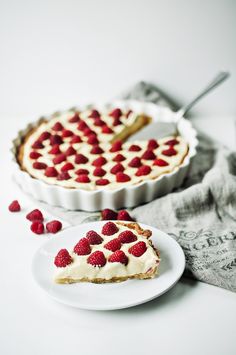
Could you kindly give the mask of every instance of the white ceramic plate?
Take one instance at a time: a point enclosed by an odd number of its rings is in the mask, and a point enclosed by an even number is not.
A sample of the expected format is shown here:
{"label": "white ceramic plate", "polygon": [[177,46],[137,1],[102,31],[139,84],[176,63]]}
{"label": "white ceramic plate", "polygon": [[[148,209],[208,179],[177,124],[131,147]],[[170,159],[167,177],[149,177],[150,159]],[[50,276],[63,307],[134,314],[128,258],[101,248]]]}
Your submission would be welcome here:
{"label": "white ceramic plate", "polygon": [[32,266],[32,270],[34,278],[38,285],[53,298],[61,303],[83,309],[96,310],[112,310],[126,308],[147,302],[161,295],[174,286],[181,276],[184,270],[185,264],[185,259],[183,251],[177,242],[165,233],[155,228],[140,224],[143,228],[153,230],[152,240],[154,244],[160,251],[161,259],[159,274],[154,279],[146,280],[130,280],[119,283],[98,284],[88,283],[78,283],[65,285],[53,283],[53,265],[54,257],[61,248],[65,248],[72,249],[75,244],[87,231],[91,229],[99,231],[104,222],[100,221],[81,225],[65,230],[44,244],[36,253],[33,259]]}

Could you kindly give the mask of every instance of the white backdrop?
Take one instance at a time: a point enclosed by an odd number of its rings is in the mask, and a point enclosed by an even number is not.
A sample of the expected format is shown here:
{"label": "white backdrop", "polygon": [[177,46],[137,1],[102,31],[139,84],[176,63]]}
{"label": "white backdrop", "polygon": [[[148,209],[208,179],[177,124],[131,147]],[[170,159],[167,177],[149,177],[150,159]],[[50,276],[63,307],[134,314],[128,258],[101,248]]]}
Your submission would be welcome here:
{"label": "white backdrop", "polygon": [[139,80],[147,80],[157,84],[180,103],[186,102],[221,68],[229,69],[234,74],[229,81],[197,106],[194,113],[207,115],[236,113],[236,1],[232,0],[110,0],[4,0],[0,0],[0,36],[1,43],[0,52],[0,115],[18,115],[23,114],[36,116],[56,109],[63,108],[88,101],[109,99]]}

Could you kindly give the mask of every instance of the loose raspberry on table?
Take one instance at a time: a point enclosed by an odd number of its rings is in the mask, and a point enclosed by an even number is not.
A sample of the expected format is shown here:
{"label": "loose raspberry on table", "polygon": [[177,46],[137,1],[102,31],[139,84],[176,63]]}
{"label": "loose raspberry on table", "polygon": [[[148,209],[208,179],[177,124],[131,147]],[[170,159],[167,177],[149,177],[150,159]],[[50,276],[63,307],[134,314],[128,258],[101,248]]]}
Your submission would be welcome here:
{"label": "loose raspberry on table", "polygon": [[137,236],[131,231],[130,230],[126,230],[126,231],[121,232],[118,237],[119,241],[122,243],[131,243],[137,240]]}
{"label": "loose raspberry on table", "polygon": [[77,169],[79,170],[75,171],[75,174],[78,175],[88,175],[89,173],[90,172],[86,169]]}
{"label": "loose raspberry on table", "polygon": [[58,175],[58,171],[54,168],[56,167],[47,167],[45,170],[45,176],[50,177],[57,177]]}
{"label": "loose raspberry on table", "polygon": [[148,141],[148,145],[147,146],[148,150],[152,150],[158,148],[159,146],[159,145],[155,139],[151,139]]}
{"label": "loose raspberry on table", "polygon": [[33,163],[33,168],[37,170],[43,170],[47,168],[47,165],[46,164],[42,162],[37,162],[37,161]]}
{"label": "loose raspberry on table", "polygon": [[93,109],[88,117],[93,118],[99,118],[100,117],[100,113],[96,110],[94,108],[94,111]]}
{"label": "loose raspberry on table", "polygon": [[118,213],[117,212],[110,209],[105,209],[101,211],[101,219],[104,220],[117,220]]}
{"label": "loose raspberry on table", "polygon": [[66,160],[66,155],[63,153],[61,153],[57,155],[53,158],[53,163],[56,165],[61,163]]}
{"label": "loose raspberry on table", "polygon": [[71,146],[70,147],[69,146],[65,152],[65,154],[68,158],[68,156],[75,155],[76,154],[76,150]]}
{"label": "loose raspberry on table", "polygon": [[36,234],[43,234],[44,232],[44,226],[42,222],[40,221],[33,221],[30,228],[32,229],[30,230]]}
{"label": "loose raspberry on table", "polygon": [[71,177],[67,171],[65,171],[61,172],[57,177],[57,180],[61,181],[65,180],[69,180]]}
{"label": "loose raspberry on table", "polygon": [[170,148],[167,149],[162,151],[162,154],[168,156],[173,156],[177,154],[177,152],[171,145]]}
{"label": "loose raspberry on table", "polygon": [[103,241],[103,239],[96,231],[92,230],[91,230],[86,233],[86,237],[90,245],[97,245],[102,243]]}
{"label": "loose raspberry on table", "polygon": [[54,260],[54,262],[55,266],[60,267],[65,267],[73,262],[73,260],[69,253],[66,249],[61,249],[56,256]]}
{"label": "loose raspberry on table", "polygon": [[94,145],[91,150],[90,153],[93,154],[102,154],[104,152],[102,148],[97,145]]}
{"label": "loose raspberry on table", "polygon": [[141,149],[141,147],[137,145],[134,144],[129,147],[129,151],[140,151]]}
{"label": "loose raspberry on table", "polygon": [[12,212],[19,212],[21,209],[21,207],[18,201],[19,200],[13,200],[9,206],[8,207],[9,211]]}
{"label": "loose raspberry on table", "polygon": [[67,138],[73,136],[73,132],[72,131],[67,129],[63,129],[62,133],[62,137],[65,138]]}
{"label": "loose raspberry on table", "polygon": [[32,148],[35,149],[40,149],[44,148],[44,146],[42,142],[38,140],[36,141],[32,144]]}
{"label": "loose raspberry on table", "polygon": [[42,212],[38,209],[35,209],[33,210],[26,215],[26,218],[30,221],[43,221],[44,219]]}
{"label": "loose raspberry on table", "polygon": [[39,141],[43,142],[44,141],[50,138],[51,134],[50,132],[46,131],[44,132],[42,132],[39,137]]}
{"label": "loose raspberry on table", "polygon": [[104,245],[104,249],[105,248],[112,251],[113,252],[114,252],[120,249],[121,247],[121,243],[118,238],[116,238],[109,241],[109,242]]}
{"label": "loose raspberry on table", "polygon": [[137,168],[141,166],[142,165],[141,160],[139,157],[135,157],[129,162],[128,166],[130,167]]}
{"label": "loose raspberry on table", "polygon": [[107,223],[103,225],[102,230],[102,234],[109,236],[110,236],[118,232],[119,229],[118,228],[116,224],[112,222],[107,222]]}
{"label": "loose raspberry on table", "polygon": [[105,126],[102,126],[102,133],[106,134],[110,134],[113,133],[113,130],[109,127],[107,125],[103,125]]}
{"label": "loose raspberry on table", "polygon": [[108,261],[111,262],[118,262],[123,264],[126,265],[128,264],[128,258],[122,250],[118,250],[113,253],[113,254],[109,256]]}
{"label": "loose raspberry on table", "polygon": [[72,170],[74,169],[74,165],[72,163],[68,162],[66,163],[61,167],[61,171],[64,171],[62,172]]}
{"label": "loose raspberry on table", "polygon": [[116,181],[122,183],[127,182],[131,180],[130,176],[122,172],[118,172],[116,175]]}
{"label": "loose raspberry on table", "polygon": [[116,152],[121,150],[122,148],[122,141],[118,140],[113,143],[112,144],[111,149],[110,147],[110,152]]}
{"label": "loose raspberry on table", "polygon": [[50,140],[50,145],[52,145],[52,146],[56,144],[60,145],[61,143],[62,145],[63,141],[61,137],[62,136],[60,136],[56,134],[55,135],[51,135]]}
{"label": "loose raspberry on table", "polygon": [[117,220],[130,221],[134,221],[134,220],[126,210],[120,210],[118,213]]}
{"label": "loose raspberry on table", "polygon": [[62,229],[62,223],[60,221],[56,220],[53,220],[47,223],[46,224],[46,228],[49,233],[53,233],[54,234],[58,232]]}
{"label": "loose raspberry on table", "polygon": [[81,143],[82,141],[80,137],[81,136],[75,135],[74,135],[71,140],[70,143],[72,144]]}
{"label": "loose raspberry on table", "polygon": [[102,178],[97,180],[96,181],[96,185],[100,186],[104,186],[109,184],[111,182],[107,179]]}
{"label": "loose raspberry on table", "polygon": [[146,165],[142,165],[144,166],[139,167],[135,175],[138,176],[142,176],[150,174],[151,170],[150,166]]}
{"label": "loose raspberry on table", "polygon": [[116,108],[112,110],[109,114],[109,116],[113,117],[114,118],[120,118],[122,116],[122,112],[120,108]]}
{"label": "loose raspberry on table", "polygon": [[33,151],[29,153],[31,154],[28,156],[32,159],[37,159],[41,156],[43,156],[41,154],[35,151]]}
{"label": "loose raspberry on table", "polygon": [[117,154],[113,159],[113,161],[118,162],[120,162],[126,160],[126,158],[121,154]]}
{"label": "loose raspberry on table", "polygon": [[52,130],[57,131],[62,131],[64,127],[63,126],[60,122],[57,122],[53,125]]}
{"label": "loose raspberry on table", "polygon": [[103,267],[106,263],[106,259],[103,253],[104,252],[98,251],[93,252],[89,257],[88,256],[87,262],[92,265],[94,266]]}
{"label": "loose raspberry on table", "polygon": [[75,114],[71,117],[70,117],[68,121],[71,123],[76,123],[80,121],[79,113],[75,112]]}
{"label": "loose raspberry on table", "polygon": [[91,253],[91,248],[89,243],[87,239],[86,238],[82,238],[75,246],[74,249],[74,253],[76,253],[78,255],[87,255]]}
{"label": "loose raspberry on table", "polygon": [[146,150],[141,157],[142,159],[147,160],[153,160],[157,157],[156,156],[152,150]]}
{"label": "loose raspberry on table", "polygon": [[141,256],[146,252],[147,248],[146,243],[142,241],[139,242],[129,248],[129,253],[137,257],[140,257]]}
{"label": "loose raspberry on table", "polygon": [[124,166],[120,163],[118,163],[112,167],[110,171],[112,174],[117,174],[119,172],[123,172],[125,170]]}
{"label": "loose raspberry on table", "polygon": [[106,158],[102,157],[99,157],[95,159],[92,164],[93,166],[100,167],[106,164],[107,162]]}
{"label": "loose raspberry on table", "polygon": [[78,175],[78,176],[75,180],[76,182],[81,183],[89,183],[90,181],[90,179],[87,174],[80,174],[82,175]]}
{"label": "loose raspberry on table", "polygon": [[54,144],[49,152],[49,154],[51,154],[56,155],[61,153],[60,146],[59,144],[55,144],[55,146]]}
{"label": "loose raspberry on table", "polygon": [[170,165],[167,163],[169,162],[164,161],[166,160],[160,159],[155,159],[153,163],[153,165],[159,166],[162,167]]}
{"label": "loose raspberry on table", "polygon": [[96,167],[93,172],[94,177],[95,176],[102,177],[106,174],[106,171],[100,167]]}
{"label": "loose raspberry on table", "polygon": [[90,135],[88,138],[87,143],[93,145],[98,145],[99,142],[96,135]]}
{"label": "loose raspberry on table", "polygon": [[172,139],[167,141],[163,144],[173,146],[179,144],[179,141],[176,139]]}
{"label": "loose raspberry on table", "polygon": [[75,163],[78,164],[86,164],[88,162],[88,158],[82,154],[76,154],[75,157]]}

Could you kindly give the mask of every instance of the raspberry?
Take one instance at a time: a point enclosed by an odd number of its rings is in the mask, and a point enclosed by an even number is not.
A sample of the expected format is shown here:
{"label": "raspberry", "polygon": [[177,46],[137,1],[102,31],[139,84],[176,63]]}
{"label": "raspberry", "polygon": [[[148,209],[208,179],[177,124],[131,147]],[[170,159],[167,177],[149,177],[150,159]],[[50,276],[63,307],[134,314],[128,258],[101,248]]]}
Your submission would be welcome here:
{"label": "raspberry", "polygon": [[113,126],[116,126],[122,124],[122,123],[119,118],[115,118],[113,122]]}
{"label": "raspberry", "polygon": [[45,176],[50,177],[56,177],[58,174],[57,169],[56,171],[55,167],[47,167],[45,170]]}
{"label": "raspberry", "polygon": [[67,171],[63,171],[65,172],[62,172],[58,175],[57,180],[61,181],[64,180],[69,180],[71,177]]}
{"label": "raspberry", "polygon": [[146,243],[142,241],[140,242],[139,242],[129,248],[129,250],[128,250],[130,254],[134,255],[135,257],[139,257],[143,255],[147,249]]}
{"label": "raspberry", "polygon": [[76,253],[78,255],[86,255],[90,254],[91,250],[88,240],[86,238],[82,238],[75,246],[74,249],[74,253]]}
{"label": "raspberry", "polygon": [[44,148],[44,144],[43,146],[42,142],[38,141],[36,141],[32,144],[32,148],[35,149],[40,149]]}
{"label": "raspberry", "polygon": [[54,154],[54,155],[62,153],[61,152],[60,147],[58,144],[54,144],[56,145],[53,145],[51,149],[48,153],[50,154]]}
{"label": "raspberry", "polygon": [[121,150],[122,148],[122,141],[118,140],[113,143],[112,144],[111,149],[110,147],[110,152],[116,152]]}
{"label": "raspberry", "polygon": [[88,263],[94,266],[103,267],[106,263],[106,259],[103,253],[104,252],[98,251],[96,251],[90,255],[87,260]]}
{"label": "raspberry", "polygon": [[113,110],[109,113],[109,117],[110,116],[114,118],[120,118],[122,115],[122,110],[121,112],[120,108],[117,108]]}
{"label": "raspberry", "polygon": [[102,133],[107,134],[109,134],[113,133],[113,130],[109,127],[106,125],[105,124],[102,128]]}
{"label": "raspberry", "polygon": [[80,121],[80,118],[78,113],[76,111],[75,113],[71,118],[70,117],[68,121],[71,123],[76,123]]}
{"label": "raspberry", "polygon": [[137,239],[136,235],[131,231],[127,230],[125,231],[120,233],[118,237],[119,241],[122,243],[131,243],[137,240]]}
{"label": "raspberry", "polygon": [[120,162],[126,160],[126,158],[121,154],[117,154],[113,159],[113,161],[118,162]]}
{"label": "raspberry", "polygon": [[120,163],[116,163],[118,164],[114,165],[110,171],[112,174],[117,174],[119,172],[123,172],[125,170],[124,166]]}
{"label": "raspberry", "polygon": [[79,183],[89,183],[90,181],[90,177],[89,179],[88,175],[84,174],[82,174],[78,176],[75,181]]}
{"label": "raspberry", "polygon": [[106,158],[102,157],[99,157],[93,161],[92,165],[98,167],[100,167],[107,163],[107,162]]}
{"label": "raspberry", "polygon": [[128,166],[130,167],[137,168],[141,166],[142,165],[141,160],[139,157],[135,157],[129,162]]}
{"label": "raspberry", "polygon": [[96,137],[96,133],[92,130],[89,128],[85,128],[83,132],[84,135],[86,136],[95,135]]}
{"label": "raspberry", "polygon": [[134,144],[129,147],[129,151],[140,151],[141,149],[141,147],[137,145]]}
{"label": "raspberry", "polygon": [[101,186],[107,185],[111,182],[107,179],[102,179],[104,178],[96,180],[96,185]]}
{"label": "raspberry", "polygon": [[51,134],[47,131],[44,132],[43,131],[39,137],[39,141],[41,141],[41,142],[50,138]]}
{"label": "raspberry", "polygon": [[179,141],[176,139],[173,139],[169,140],[163,144],[173,146],[179,144]]}
{"label": "raspberry", "polygon": [[75,163],[78,164],[86,164],[88,162],[88,158],[86,157],[82,154],[76,154],[75,157]]}
{"label": "raspberry", "polygon": [[100,113],[96,110],[94,108],[94,111],[93,109],[88,117],[93,118],[99,118],[100,117]]}
{"label": "raspberry", "polygon": [[128,258],[122,250],[118,250],[116,251],[111,255],[110,256],[108,259],[109,262],[117,262],[121,263],[125,265],[127,265],[128,261]]}
{"label": "raspberry", "polygon": [[55,266],[60,267],[65,267],[73,262],[73,260],[70,255],[68,251],[65,249],[61,249],[56,256],[54,260],[54,262]]}
{"label": "raspberry", "polygon": [[105,209],[101,211],[101,219],[104,220],[117,220],[117,214],[118,216],[117,212],[110,209]]}
{"label": "raspberry", "polygon": [[94,145],[90,152],[92,154],[102,154],[104,152],[102,148],[97,145]]}
{"label": "raspberry", "polygon": [[120,210],[118,213],[117,219],[119,220],[130,221],[134,221],[134,220],[129,214],[126,210]]}
{"label": "raspberry", "polygon": [[33,164],[33,168],[39,170],[41,170],[46,169],[47,165],[45,163],[39,162],[34,162]]}
{"label": "raspberry", "polygon": [[62,224],[61,222],[57,220],[52,220],[54,221],[51,221],[46,224],[46,228],[49,233],[53,233],[54,234],[61,230],[62,228]]}
{"label": "raspberry", "polygon": [[51,135],[50,140],[50,145],[52,145],[52,146],[56,144],[58,144],[58,145],[63,143],[63,141],[61,137],[62,136],[60,136],[56,134],[55,135]]}
{"label": "raspberry", "polygon": [[61,167],[61,170],[62,172],[67,171],[74,169],[74,165],[71,163],[69,162],[65,164]]}
{"label": "raspberry", "polygon": [[29,221],[33,222],[31,221],[41,221],[41,223],[44,219],[43,215],[41,211],[37,209],[35,209],[33,210],[26,215],[26,217]]}
{"label": "raspberry", "polygon": [[147,160],[153,160],[157,157],[156,156],[152,150],[146,150],[141,157],[142,159]]}
{"label": "raspberry", "polygon": [[96,167],[94,171],[93,172],[94,177],[95,176],[102,177],[106,174],[106,171],[100,167]]}
{"label": "raspberry", "polygon": [[92,230],[87,232],[86,237],[90,245],[97,245],[102,243],[103,242],[103,238],[96,232]]}
{"label": "raspberry", "polygon": [[69,147],[68,148],[65,152],[66,157],[67,156],[70,156],[76,154],[76,150],[71,146]]}
{"label": "raspberry", "polygon": [[162,151],[162,154],[168,156],[173,156],[177,154],[177,151],[172,147],[174,146],[169,146],[171,147],[167,149]]}
{"label": "raspberry", "polygon": [[82,141],[80,137],[81,136],[75,135],[74,135],[71,140],[70,143],[72,144],[81,143]]}
{"label": "raspberry", "polygon": [[107,222],[107,223],[103,225],[102,232],[102,234],[109,236],[114,234],[118,232],[119,229],[118,228],[116,224],[112,222]]}
{"label": "raspberry", "polygon": [[82,131],[86,128],[88,128],[88,126],[85,121],[81,120],[78,125],[77,128],[77,129]]}
{"label": "raspberry", "polygon": [[99,118],[98,118],[94,120],[94,125],[96,126],[101,127],[106,124],[105,123],[105,122]]}
{"label": "raspberry", "polygon": [[77,175],[88,175],[89,173],[90,172],[86,169],[79,169],[74,173]]}
{"label": "raspberry", "polygon": [[164,161],[166,160],[160,159],[155,159],[153,163],[153,165],[159,166],[162,167],[170,165],[167,163],[169,162]]}
{"label": "raspberry", "polygon": [[62,133],[62,137],[65,138],[73,136],[73,132],[71,130],[63,129]]}
{"label": "raspberry", "polygon": [[99,142],[96,136],[97,135],[90,135],[88,138],[87,143],[93,145],[97,145]]}
{"label": "raspberry", "polygon": [[21,210],[21,207],[18,201],[17,200],[13,200],[9,206],[8,207],[9,211],[12,212],[17,212]]}
{"label": "raspberry", "polygon": [[152,150],[155,149],[159,147],[159,145],[155,139],[150,139],[147,146],[148,150]]}
{"label": "raspberry", "polygon": [[114,252],[120,249],[121,247],[121,243],[118,238],[116,238],[112,240],[105,244],[104,247],[105,248],[112,251],[113,252]]}
{"label": "raspberry", "polygon": [[143,166],[139,167],[135,175],[138,176],[142,176],[150,174],[151,170],[150,166],[146,165],[141,165]]}
{"label": "raspberry", "polygon": [[130,176],[122,172],[118,172],[116,175],[116,181],[122,183],[130,181],[132,179],[129,177]]}
{"label": "raspberry", "polygon": [[36,159],[40,157],[41,155],[41,154],[35,151],[32,151],[29,156],[31,159]]}
{"label": "raspberry", "polygon": [[56,155],[53,159],[53,163],[56,165],[61,163],[66,160],[66,155],[63,153]]}
{"label": "raspberry", "polygon": [[30,228],[32,232],[34,232],[36,234],[43,234],[44,232],[44,226],[42,222],[40,221],[33,221]]}
{"label": "raspberry", "polygon": [[134,111],[130,110],[126,113],[125,117],[126,116],[127,119],[129,117],[131,113],[134,113],[132,112]]}
{"label": "raspberry", "polygon": [[60,122],[56,122],[52,128],[54,131],[62,131],[63,130],[63,126]]}

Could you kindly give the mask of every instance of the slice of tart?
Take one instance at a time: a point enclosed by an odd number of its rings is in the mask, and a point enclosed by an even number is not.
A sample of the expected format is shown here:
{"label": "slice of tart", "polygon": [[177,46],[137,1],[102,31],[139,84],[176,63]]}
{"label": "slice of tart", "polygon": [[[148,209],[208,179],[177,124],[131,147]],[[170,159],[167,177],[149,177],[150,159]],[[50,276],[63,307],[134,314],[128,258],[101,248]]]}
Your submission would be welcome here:
{"label": "slice of tart", "polygon": [[130,279],[148,279],[153,278],[157,274],[160,261],[159,252],[153,245],[150,239],[152,232],[141,228],[139,224],[134,222],[130,223],[126,222],[109,222],[104,223],[100,230],[89,230],[76,244],[71,252],[65,249],[61,249],[55,257],[54,261],[55,269],[54,279],[56,283],[61,283],[90,282],[97,283],[118,282]]}

